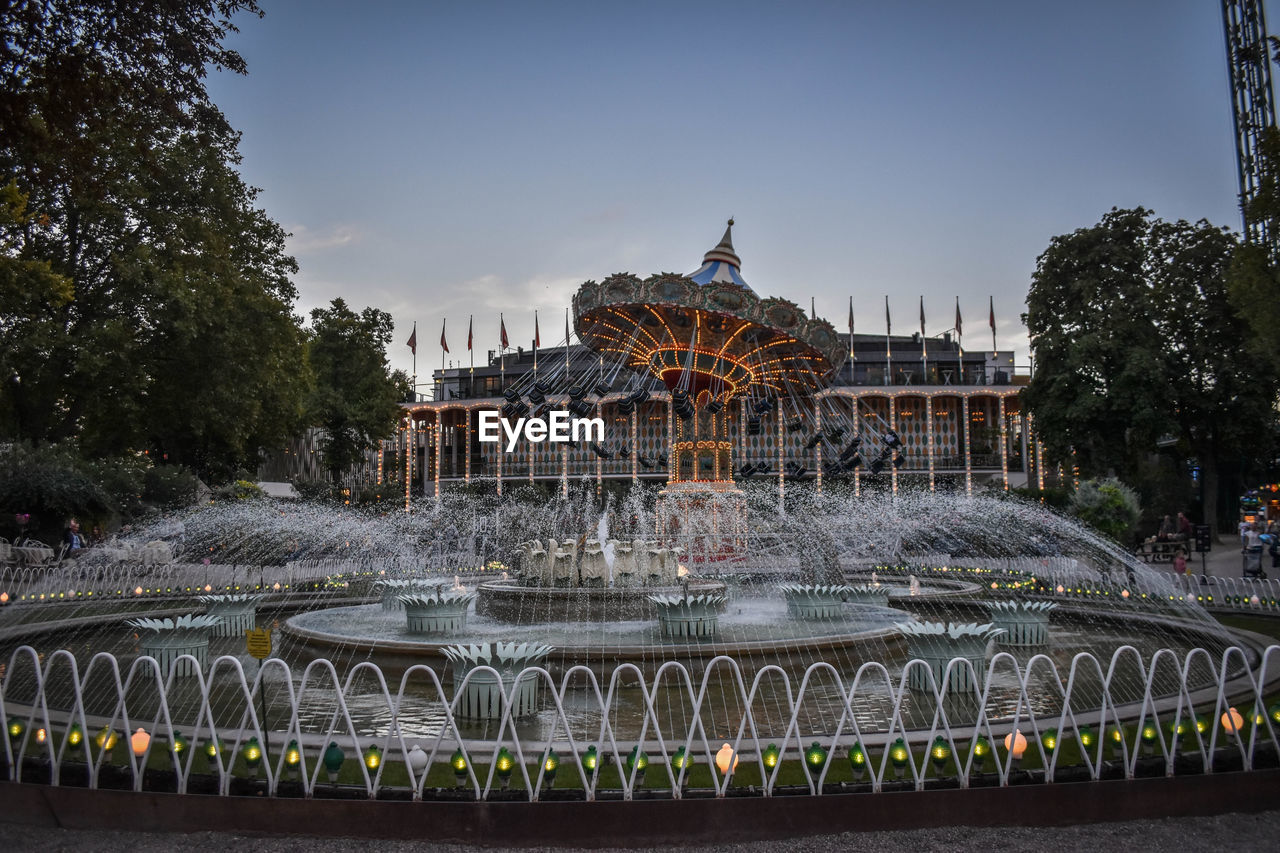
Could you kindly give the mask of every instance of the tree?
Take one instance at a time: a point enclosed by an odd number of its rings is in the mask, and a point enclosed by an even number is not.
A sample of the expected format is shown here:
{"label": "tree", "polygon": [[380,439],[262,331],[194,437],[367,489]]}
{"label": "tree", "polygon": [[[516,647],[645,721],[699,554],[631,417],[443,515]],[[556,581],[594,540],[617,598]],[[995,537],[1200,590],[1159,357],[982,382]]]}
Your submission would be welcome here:
{"label": "tree", "polygon": [[1233,234],[1204,222],[1163,222],[1142,208],[1110,211],[1097,226],[1055,238],[1040,258],[1028,297],[1027,323],[1038,368],[1024,396],[1052,459],[1067,460],[1073,449],[1084,476],[1116,475],[1129,484],[1142,485],[1146,459],[1171,438],[1181,465],[1193,459],[1202,470],[1205,521],[1218,521],[1216,508],[1271,456],[1274,445],[1277,372],[1251,356],[1248,323],[1228,298],[1229,270],[1238,244]]}
{"label": "tree", "polygon": [[[76,441],[91,456],[146,450],[220,480],[253,460],[258,447],[295,430],[306,385],[301,321],[293,316],[295,262],[284,251],[284,231],[255,205],[257,190],[245,185],[236,171],[239,137],[208,98],[202,78],[211,65],[243,73],[243,59],[221,45],[237,12],[259,13],[255,2],[69,0],[55,4],[9,3],[0,14],[6,44],[0,55],[0,181],[12,182],[0,228],[0,377],[0,436],[44,442]],[[14,300],[8,294],[23,282],[34,282],[57,298]]]}
{"label": "tree", "polygon": [[315,382],[307,403],[307,422],[324,430],[320,444],[328,468],[335,479],[358,462],[365,452],[376,447],[379,440],[392,435],[403,413],[398,403],[408,398],[411,380],[401,371],[389,372],[386,352],[393,330],[391,315],[369,306],[357,315],[340,299],[334,299],[328,309],[313,309],[308,354]]}
{"label": "tree", "polygon": [[1081,482],[1069,501],[1069,509],[1072,514],[1103,534],[1117,541],[1124,542],[1139,518],[1140,510],[1137,497],[1134,491],[1113,477],[1101,480],[1088,480]]}

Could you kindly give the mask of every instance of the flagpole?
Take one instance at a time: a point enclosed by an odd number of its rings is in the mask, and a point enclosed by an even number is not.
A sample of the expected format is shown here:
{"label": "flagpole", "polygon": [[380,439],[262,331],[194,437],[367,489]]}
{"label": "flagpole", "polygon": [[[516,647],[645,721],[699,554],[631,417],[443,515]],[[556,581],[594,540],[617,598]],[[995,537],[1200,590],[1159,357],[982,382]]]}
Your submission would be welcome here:
{"label": "flagpole", "polygon": [[446,339],[447,317],[442,322],[441,346],[442,350],[442,368],[441,366],[442,373],[445,369],[445,354],[449,351],[446,343]]}
{"label": "flagpole", "polygon": [[[505,348],[500,337],[500,354],[499,358],[500,364],[500,393],[505,393]],[[502,314],[500,311],[500,329],[504,328],[503,323]]]}
{"label": "flagpole", "polygon": [[851,384],[855,381],[856,375],[856,371],[854,362],[856,362],[856,356],[854,348],[854,318],[852,296],[849,296],[849,303],[848,321],[849,331],[849,349],[850,371],[850,380]]}
{"label": "flagpole", "polygon": [[565,313],[565,328],[566,334],[565,355],[566,381],[569,377],[570,367],[570,344],[571,336],[569,324],[569,310],[566,306]]}
{"label": "flagpole", "polygon": [[957,338],[958,356],[958,379],[960,384],[964,384],[963,365],[962,323],[962,320],[957,295],[956,300],[956,316],[955,329]]}
{"label": "flagpole", "polygon": [[533,365],[535,380],[536,382],[538,371],[538,324],[537,311],[535,308],[535,335],[533,341]]}
{"label": "flagpole", "polygon": [[921,384],[927,384],[927,356],[926,333],[926,325],[923,301],[923,295],[920,298],[920,321],[921,343],[922,369]]}
{"label": "flagpole", "polygon": [[886,312],[886,371],[883,384],[887,385],[891,384],[892,365],[891,348],[891,321],[888,294],[885,298]]}

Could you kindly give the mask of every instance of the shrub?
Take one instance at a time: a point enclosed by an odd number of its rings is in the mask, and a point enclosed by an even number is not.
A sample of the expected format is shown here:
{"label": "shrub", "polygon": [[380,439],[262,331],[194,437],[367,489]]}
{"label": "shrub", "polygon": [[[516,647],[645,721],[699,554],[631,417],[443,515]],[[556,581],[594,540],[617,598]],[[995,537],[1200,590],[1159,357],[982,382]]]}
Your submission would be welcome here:
{"label": "shrub", "polygon": [[1140,515],[1139,501],[1135,492],[1114,477],[1101,480],[1088,480],[1080,483],[1069,504],[1070,513],[1100,532],[1116,540],[1126,542],[1128,535],[1134,528]]}

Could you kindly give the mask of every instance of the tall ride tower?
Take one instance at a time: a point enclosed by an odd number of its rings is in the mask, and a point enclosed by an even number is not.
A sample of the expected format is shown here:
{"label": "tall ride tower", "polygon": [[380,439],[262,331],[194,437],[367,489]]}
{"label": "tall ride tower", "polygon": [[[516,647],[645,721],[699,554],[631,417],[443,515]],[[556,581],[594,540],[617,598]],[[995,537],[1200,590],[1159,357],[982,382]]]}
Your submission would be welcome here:
{"label": "tall ride tower", "polygon": [[1264,130],[1275,126],[1276,117],[1264,12],[1262,0],[1223,0],[1222,6],[1236,139],[1238,173],[1244,233],[1247,240],[1264,245],[1272,239],[1264,222],[1252,220],[1244,211],[1257,192],[1261,181],[1261,165],[1259,161],[1259,147]]}

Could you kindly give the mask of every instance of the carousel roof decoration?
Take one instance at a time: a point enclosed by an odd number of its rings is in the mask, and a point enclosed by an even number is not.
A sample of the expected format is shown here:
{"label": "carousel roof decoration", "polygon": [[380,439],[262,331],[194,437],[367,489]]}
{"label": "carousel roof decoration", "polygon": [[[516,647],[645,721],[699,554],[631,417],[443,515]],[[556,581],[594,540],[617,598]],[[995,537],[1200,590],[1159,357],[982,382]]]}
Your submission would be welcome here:
{"label": "carousel roof decoration", "polygon": [[718,245],[704,255],[702,266],[696,271],[688,275],[689,279],[701,285],[716,283],[736,285],[750,291],[750,288],[740,274],[741,262],[732,245],[731,229],[735,221],[730,217],[723,237]]}
{"label": "carousel roof decoration", "polygon": [[662,381],[669,390],[687,390],[694,398],[705,389],[714,401],[746,396],[756,399],[811,393],[825,386],[826,380],[847,358],[847,347],[828,321],[805,316],[805,312],[789,300],[758,297],[741,276],[740,259],[732,245],[731,220],[722,240],[704,256],[702,268],[689,275],[664,272],[642,279],[628,273],[615,274],[601,282],[585,281],[573,299],[574,325],[580,341],[606,359]]}

